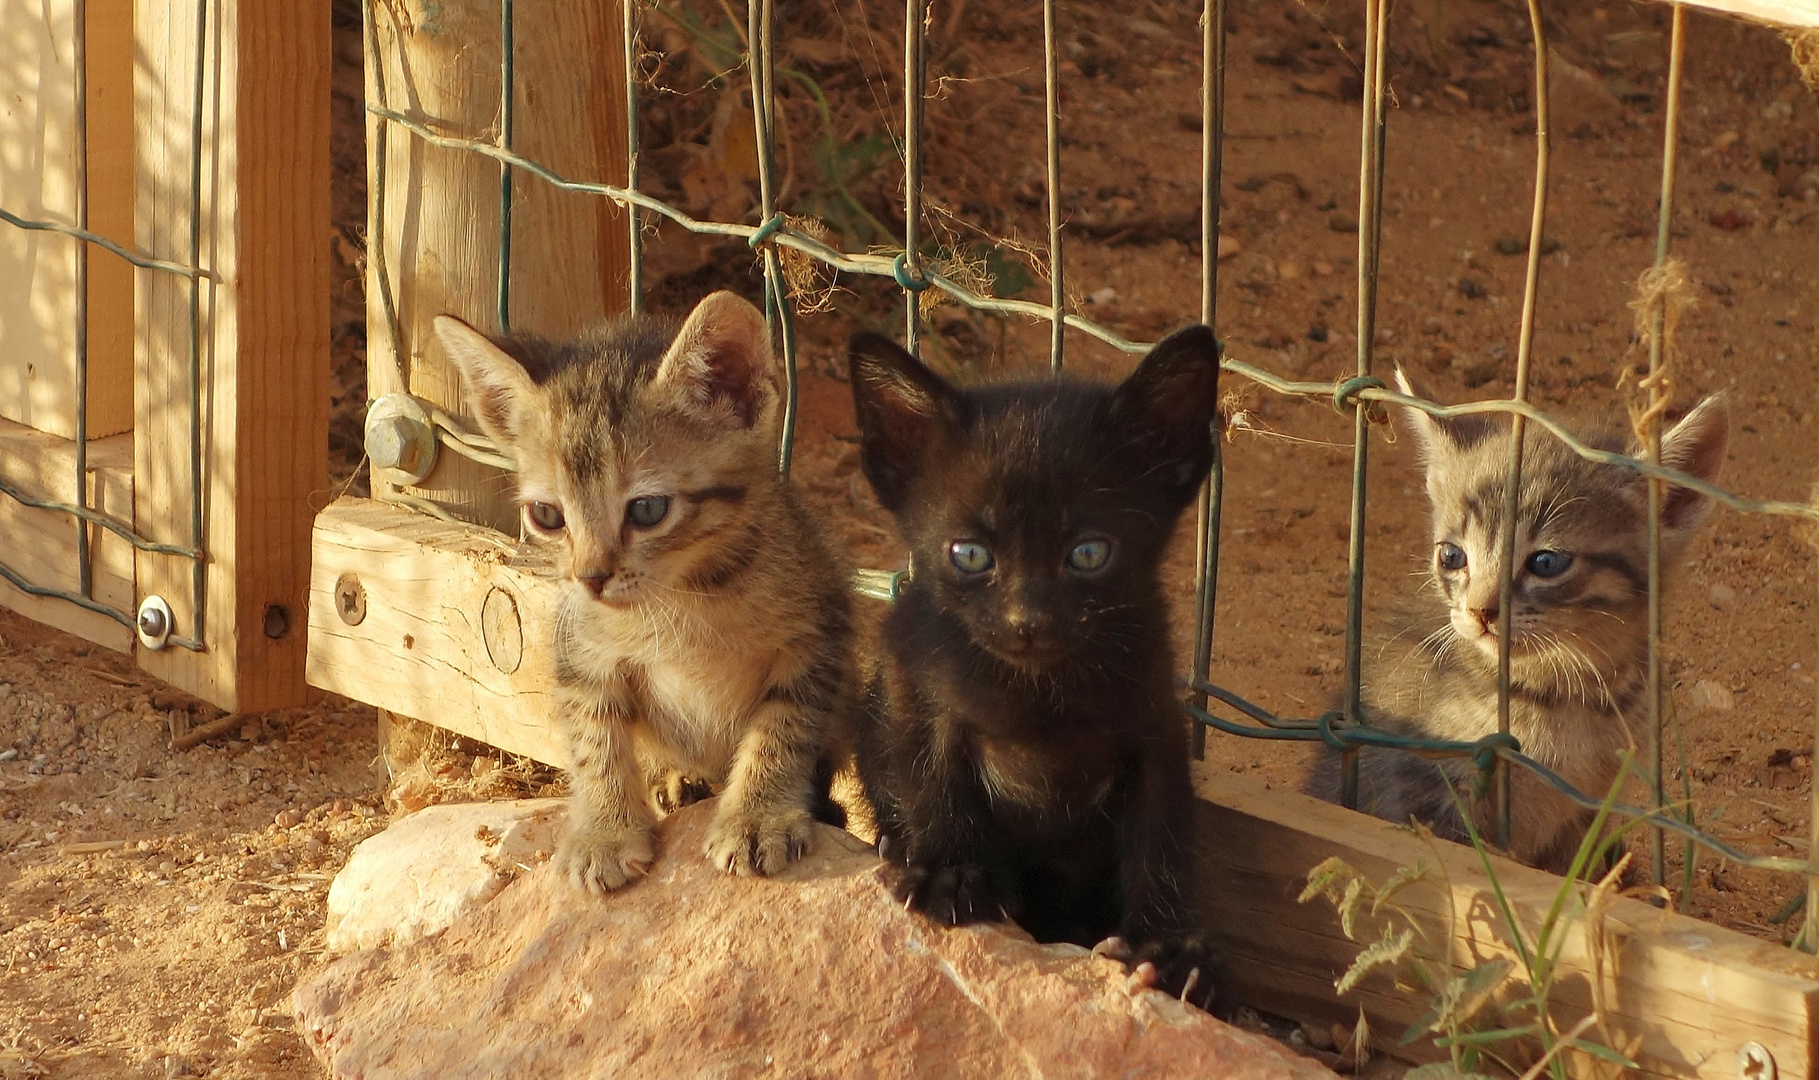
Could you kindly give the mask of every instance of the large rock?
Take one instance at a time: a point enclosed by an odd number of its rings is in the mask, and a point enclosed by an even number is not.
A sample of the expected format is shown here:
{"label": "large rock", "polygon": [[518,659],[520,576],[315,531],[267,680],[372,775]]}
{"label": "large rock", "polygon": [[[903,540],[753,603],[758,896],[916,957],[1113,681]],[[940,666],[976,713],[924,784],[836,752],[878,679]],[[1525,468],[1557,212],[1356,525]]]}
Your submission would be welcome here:
{"label": "large rock", "polygon": [[334,953],[386,945],[403,945],[445,930],[461,912],[496,895],[518,872],[547,860],[564,817],[564,799],[539,799],[484,803],[434,805],[418,811],[358,845],[331,886],[327,902],[327,944]]}
{"label": "large rock", "polygon": [[1269,1040],[1238,1030],[1154,990],[1130,991],[1121,965],[1070,946],[1040,946],[1014,930],[988,926],[946,930],[902,909],[884,886],[881,867],[867,848],[845,833],[823,827],[812,852],[778,879],[733,878],[713,870],[700,853],[713,803],[687,808],[666,821],[659,860],[648,878],[603,900],[584,896],[542,866],[456,918],[445,934],[406,947],[357,951],[305,979],[293,995],[300,1029],[336,1078],[724,1077],[1012,1077],[1182,1076],[1330,1080],[1332,1073]]}

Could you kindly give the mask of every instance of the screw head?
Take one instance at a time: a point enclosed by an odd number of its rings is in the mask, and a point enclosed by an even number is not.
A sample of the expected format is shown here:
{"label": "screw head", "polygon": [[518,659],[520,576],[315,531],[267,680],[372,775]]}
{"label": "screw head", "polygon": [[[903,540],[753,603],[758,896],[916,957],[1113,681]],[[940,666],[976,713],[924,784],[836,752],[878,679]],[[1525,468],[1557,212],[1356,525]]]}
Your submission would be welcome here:
{"label": "screw head", "polygon": [[366,613],[366,596],[363,586],[356,575],[352,573],[342,573],[337,580],[335,591],[335,606],[338,617],[348,626],[357,626],[364,620]]}
{"label": "screw head", "polygon": [[163,636],[168,631],[166,615],[160,610],[147,608],[139,613],[138,624],[140,631],[148,636],[157,637]]}
{"label": "screw head", "polygon": [[1744,1044],[1738,1051],[1738,1075],[1741,1080],[1776,1080],[1778,1072],[1776,1062],[1769,1050],[1760,1043],[1752,1041]]}

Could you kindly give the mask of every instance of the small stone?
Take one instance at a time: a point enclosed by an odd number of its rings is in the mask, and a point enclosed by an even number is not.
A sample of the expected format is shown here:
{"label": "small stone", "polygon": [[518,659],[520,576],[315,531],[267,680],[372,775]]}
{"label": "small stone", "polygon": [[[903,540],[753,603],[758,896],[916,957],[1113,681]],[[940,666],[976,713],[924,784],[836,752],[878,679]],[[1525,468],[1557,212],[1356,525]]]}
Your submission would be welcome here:
{"label": "small stone", "polygon": [[470,768],[471,775],[475,779],[483,779],[496,770],[497,763],[493,758],[482,756],[473,759]]}
{"label": "small stone", "polygon": [[1735,710],[1735,699],[1731,690],[1716,682],[1709,680],[1700,680],[1693,687],[1688,697],[1689,708],[1693,711],[1729,712]]}
{"label": "small stone", "polygon": [[296,810],[287,808],[278,812],[275,816],[274,823],[277,827],[284,829],[292,828],[301,821],[301,816]]}
{"label": "small stone", "polygon": [[1357,233],[1359,226],[1357,218],[1349,214],[1340,212],[1330,215],[1328,222],[1328,228],[1332,231],[1339,233]]}
{"label": "small stone", "polygon": [[1117,293],[1114,288],[1107,286],[1092,292],[1087,298],[1088,302],[1096,306],[1108,305],[1117,302]]}
{"label": "small stone", "polygon": [[1709,592],[1709,600],[1714,607],[1722,609],[1735,601],[1737,594],[1734,588],[1722,583],[1713,584]]}
{"label": "small stone", "polygon": [[1315,276],[1320,277],[1331,276],[1334,272],[1334,267],[1331,263],[1324,261],[1316,261],[1311,264],[1311,271]]}
{"label": "small stone", "polygon": [[1243,244],[1236,238],[1228,234],[1222,233],[1219,238],[1217,249],[1217,257],[1220,262],[1233,257],[1243,251]]}

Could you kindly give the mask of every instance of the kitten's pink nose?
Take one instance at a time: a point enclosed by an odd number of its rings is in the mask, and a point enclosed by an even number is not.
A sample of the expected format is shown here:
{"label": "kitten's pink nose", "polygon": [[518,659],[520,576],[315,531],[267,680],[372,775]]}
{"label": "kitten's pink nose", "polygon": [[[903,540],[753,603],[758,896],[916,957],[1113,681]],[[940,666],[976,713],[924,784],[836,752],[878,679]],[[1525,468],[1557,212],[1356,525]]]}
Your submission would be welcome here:
{"label": "kitten's pink nose", "polygon": [[1496,632],[1499,616],[1499,608],[1480,608],[1471,610],[1482,633],[1492,634]]}

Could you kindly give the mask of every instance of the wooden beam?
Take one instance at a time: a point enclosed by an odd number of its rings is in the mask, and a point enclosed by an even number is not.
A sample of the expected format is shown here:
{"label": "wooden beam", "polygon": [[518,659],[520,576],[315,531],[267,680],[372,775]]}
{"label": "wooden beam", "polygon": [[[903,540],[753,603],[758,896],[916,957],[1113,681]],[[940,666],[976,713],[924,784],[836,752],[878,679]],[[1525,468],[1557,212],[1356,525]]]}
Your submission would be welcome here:
{"label": "wooden beam", "polygon": [[[31,508],[0,493],[0,561],[33,585],[80,593],[78,527],[73,518],[61,512]],[[0,420],[0,478],[36,499],[75,504],[75,444],[14,422]],[[134,640],[131,630],[112,618],[58,598],[31,595],[0,578],[0,603],[26,616],[118,651],[131,652]],[[86,482],[91,507],[130,522],[133,505],[133,436],[120,435],[89,443]],[[129,542],[98,525],[89,528],[93,600],[130,614],[135,605],[134,552]]]}
{"label": "wooden beam", "polygon": [[[141,273],[136,340],[136,517],[140,533],[170,544],[192,544],[192,509],[201,498],[206,569],[206,618],[201,620],[204,652],[177,647],[139,651],[146,671],[231,711],[257,711],[305,701],[303,612],[307,594],[311,499],[325,496],[329,309],[329,122],[331,47],[330,0],[266,3],[210,0],[204,62],[201,264],[207,269],[200,312],[203,490],[191,490],[190,284],[174,274]],[[135,7],[138,72],[138,246],[154,256],[188,263],[196,51],[196,0],[139,0]],[[137,562],[140,593],[161,595],[173,609],[177,635],[197,634],[190,559],[142,552]]]}
{"label": "wooden beam", "polygon": [[309,609],[309,680],[312,685],[551,764],[566,764],[566,751],[555,727],[554,672],[549,639],[560,586],[550,565],[502,534],[481,526],[448,523],[392,504],[342,497],[316,517]]}
{"label": "wooden beam", "polygon": [[[1243,1001],[1280,1014],[1323,1023],[1354,1020],[1361,1006],[1386,1044],[1426,1012],[1429,1001],[1376,977],[1342,1000],[1333,995],[1334,982],[1363,947],[1344,937],[1330,903],[1295,903],[1309,870],[1330,856],[1339,856],[1374,881],[1383,882],[1399,868],[1426,862],[1435,868],[1423,882],[1397,895],[1438,951],[1445,949],[1460,970],[1489,957],[1515,955],[1485,873],[1471,849],[1441,841],[1430,846],[1405,829],[1291,792],[1270,789],[1238,777],[1208,775],[1198,780],[1199,894],[1229,960]],[[1595,973],[1590,943],[1596,929],[1609,949],[1601,984],[1616,1039],[1650,1077],[1735,1078],[1738,1049],[1756,1041],[1773,1053],[1782,1080],[1805,1080],[1815,1075],[1815,1020],[1819,997],[1819,962],[1810,956],[1625,898],[1615,901],[1598,929],[1579,921],[1569,932],[1552,1000],[1570,1023],[1590,1011]],[[1518,918],[1531,936],[1553,900],[1561,879],[1501,858],[1493,860],[1499,882]],[[1375,937],[1375,925],[1363,919],[1364,936]]]}
{"label": "wooden beam", "polygon": [[[429,146],[405,130],[369,119],[369,170],[375,169],[385,146],[386,181],[369,171],[369,198],[383,201],[384,226],[367,269],[369,396],[402,389],[460,415],[469,415],[458,373],[435,345],[429,327],[436,314],[453,313],[482,328],[497,330],[501,165],[478,154]],[[623,183],[627,172],[619,0],[602,4],[528,4],[515,7],[513,150],[567,177]],[[603,198],[558,189],[520,172],[513,178],[510,305],[512,330],[565,338],[627,308],[630,245],[624,211]],[[380,55],[366,57],[369,69],[383,72],[387,105],[453,134],[491,141],[500,129],[500,7],[494,1],[402,0],[373,8]],[[515,530],[511,488],[495,469],[443,452],[435,472],[413,492],[454,508],[463,518]],[[379,274],[380,258],[388,270],[402,354],[394,349]],[[376,103],[374,80],[368,76],[368,101]]]}
{"label": "wooden beam", "polygon": [[[1773,25],[1789,27],[1819,27],[1819,0],[1685,0],[1686,6],[1744,18]],[[1659,0],[1670,3],[1676,0]]]}
{"label": "wooden beam", "polygon": [[[74,0],[0,0],[0,102],[0,144],[20,151],[0,156],[0,206],[21,217],[78,226],[79,155]],[[64,235],[0,225],[0,386],[0,416],[72,440],[77,432],[77,259],[82,243]],[[113,21],[127,16],[132,0],[90,0],[87,72],[89,227],[118,241],[132,240],[132,139],[118,142],[121,129],[131,130],[133,111],[131,42],[121,43]],[[126,265],[98,248],[88,252],[89,341],[88,434],[91,439],[131,430],[131,274]]]}

